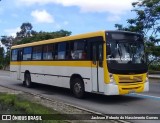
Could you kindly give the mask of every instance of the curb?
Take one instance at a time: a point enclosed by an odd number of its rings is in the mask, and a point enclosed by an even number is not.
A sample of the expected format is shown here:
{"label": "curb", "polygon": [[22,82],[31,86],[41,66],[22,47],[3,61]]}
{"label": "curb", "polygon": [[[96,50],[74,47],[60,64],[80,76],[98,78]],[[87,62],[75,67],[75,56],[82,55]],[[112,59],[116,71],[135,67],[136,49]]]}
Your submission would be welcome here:
{"label": "curb", "polygon": [[156,79],[160,79],[160,75],[149,75],[149,78]]}

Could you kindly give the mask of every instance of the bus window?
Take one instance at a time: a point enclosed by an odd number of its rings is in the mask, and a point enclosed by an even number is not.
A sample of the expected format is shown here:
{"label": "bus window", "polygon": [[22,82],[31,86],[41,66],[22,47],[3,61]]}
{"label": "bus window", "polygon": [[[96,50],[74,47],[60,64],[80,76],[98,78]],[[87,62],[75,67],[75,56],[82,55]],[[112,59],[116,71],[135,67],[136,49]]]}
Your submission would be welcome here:
{"label": "bus window", "polygon": [[42,52],[42,46],[36,46],[34,47],[33,48],[33,53],[32,60],[41,60]]}
{"label": "bus window", "polygon": [[86,50],[87,48],[86,41],[85,40],[81,41],[83,40],[74,42],[74,52],[73,59],[86,59],[87,54]]}
{"label": "bus window", "polygon": [[15,49],[11,51],[13,52],[12,53],[11,60],[13,61],[17,61],[17,55],[18,51],[19,50]]}
{"label": "bus window", "polygon": [[51,44],[47,45],[46,44],[43,48],[43,60],[52,60],[53,58],[53,54],[52,56],[53,52],[53,45]]}
{"label": "bus window", "polygon": [[23,51],[23,60],[31,60],[31,56],[32,48],[30,47],[26,47],[28,48],[24,48]]}
{"label": "bus window", "polygon": [[64,43],[59,43],[58,46],[58,59],[65,59],[66,53],[66,43],[62,42]]}

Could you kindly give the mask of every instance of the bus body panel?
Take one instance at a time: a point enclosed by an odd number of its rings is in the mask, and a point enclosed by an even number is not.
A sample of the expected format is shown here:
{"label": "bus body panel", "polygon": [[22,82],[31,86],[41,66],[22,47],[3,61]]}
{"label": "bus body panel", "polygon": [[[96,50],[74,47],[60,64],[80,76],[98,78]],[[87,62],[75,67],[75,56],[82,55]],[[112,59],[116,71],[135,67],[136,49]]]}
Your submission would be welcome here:
{"label": "bus body panel", "polygon": [[[104,83],[105,85],[104,80],[104,72],[103,68],[98,68],[97,70],[97,67],[93,66],[95,67],[92,66],[91,74],[92,76],[92,84],[93,92],[98,92],[103,93],[104,91]],[[98,72],[98,76],[97,74]]]}
{"label": "bus body panel", "polygon": [[10,77],[15,80],[18,80],[18,78],[19,74],[18,76],[19,72],[18,74],[19,65],[10,65]]}
{"label": "bus body panel", "polygon": [[[31,81],[33,82],[45,84],[61,87],[68,88],[70,88],[70,79],[73,74],[77,74],[81,76],[83,79],[85,86],[85,91],[90,92],[92,92],[91,74],[91,67],[86,67],[78,66],[80,67],[75,66],[51,66],[45,62],[44,63],[45,66],[34,65],[30,65],[33,63],[31,62],[26,64],[28,65],[23,65],[27,62],[22,62],[21,69],[21,77],[20,77],[23,82],[24,80],[24,75],[25,71],[29,71],[31,76]],[[19,66],[17,65],[11,65],[12,71],[16,71]],[[16,75],[17,77],[17,72],[11,72],[12,77],[15,78]],[[73,65],[75,63],[71,64]],[[15,64],[17,63],[12,63]],[[68,63],[69,65],[69,62]]]}

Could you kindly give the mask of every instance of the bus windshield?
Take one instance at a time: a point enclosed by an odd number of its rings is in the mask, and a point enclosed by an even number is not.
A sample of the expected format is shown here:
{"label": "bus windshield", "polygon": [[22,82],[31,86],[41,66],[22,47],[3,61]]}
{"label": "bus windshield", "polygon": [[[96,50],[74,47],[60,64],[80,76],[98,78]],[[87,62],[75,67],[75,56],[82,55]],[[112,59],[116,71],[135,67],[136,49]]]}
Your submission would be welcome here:
{"label": "bus windshield", "polygon": [[111,53],[107,53],[107,59],[108,67],[110,71],[115,72],[120,71],[117,73],[125,72],[125,73],[129,72],[130,73],[135,72],[133,73],[141,72],[139,73],[146,71],[147,69],[146,61],[144,49],[144,44],[142,36],[135,33],[119,32],[110,32],[106,33],[107,41],[107,49],[109,49],[105,52],[109,52]]}
{"label": "bus windshield", "polygon": [[144,63],[145,61],[144,45],[143,42],[134,41],[132,42],[133,41],[121,40],[122,41],[114,40],[116,41],[111,41],[110,44],[111,54],[107,56],[108,62],[110,62],[114,60],[115,61],[118,63],[129,63],[127,64],[131,63],[136,64]]}

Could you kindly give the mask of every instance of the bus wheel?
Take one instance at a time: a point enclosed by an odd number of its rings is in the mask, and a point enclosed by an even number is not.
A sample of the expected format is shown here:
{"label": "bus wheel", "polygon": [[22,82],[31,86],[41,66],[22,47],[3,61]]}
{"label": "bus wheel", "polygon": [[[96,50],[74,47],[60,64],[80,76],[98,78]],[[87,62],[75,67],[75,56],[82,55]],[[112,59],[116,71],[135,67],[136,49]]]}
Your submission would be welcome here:
{"label": "bus wheel", "polygon": [[28,89],[29,88],[32,86],[31,77],[29,73],[28,72],[25,76],[25,85]]}
{"label": "bus wheel", "polygon": [[73,93],[76,98],[83,98],[85,93],[84,89],[84,85],[83,81],[79,78],[75,78],[74,80],[73,78],[73,84],[72,89]]}

